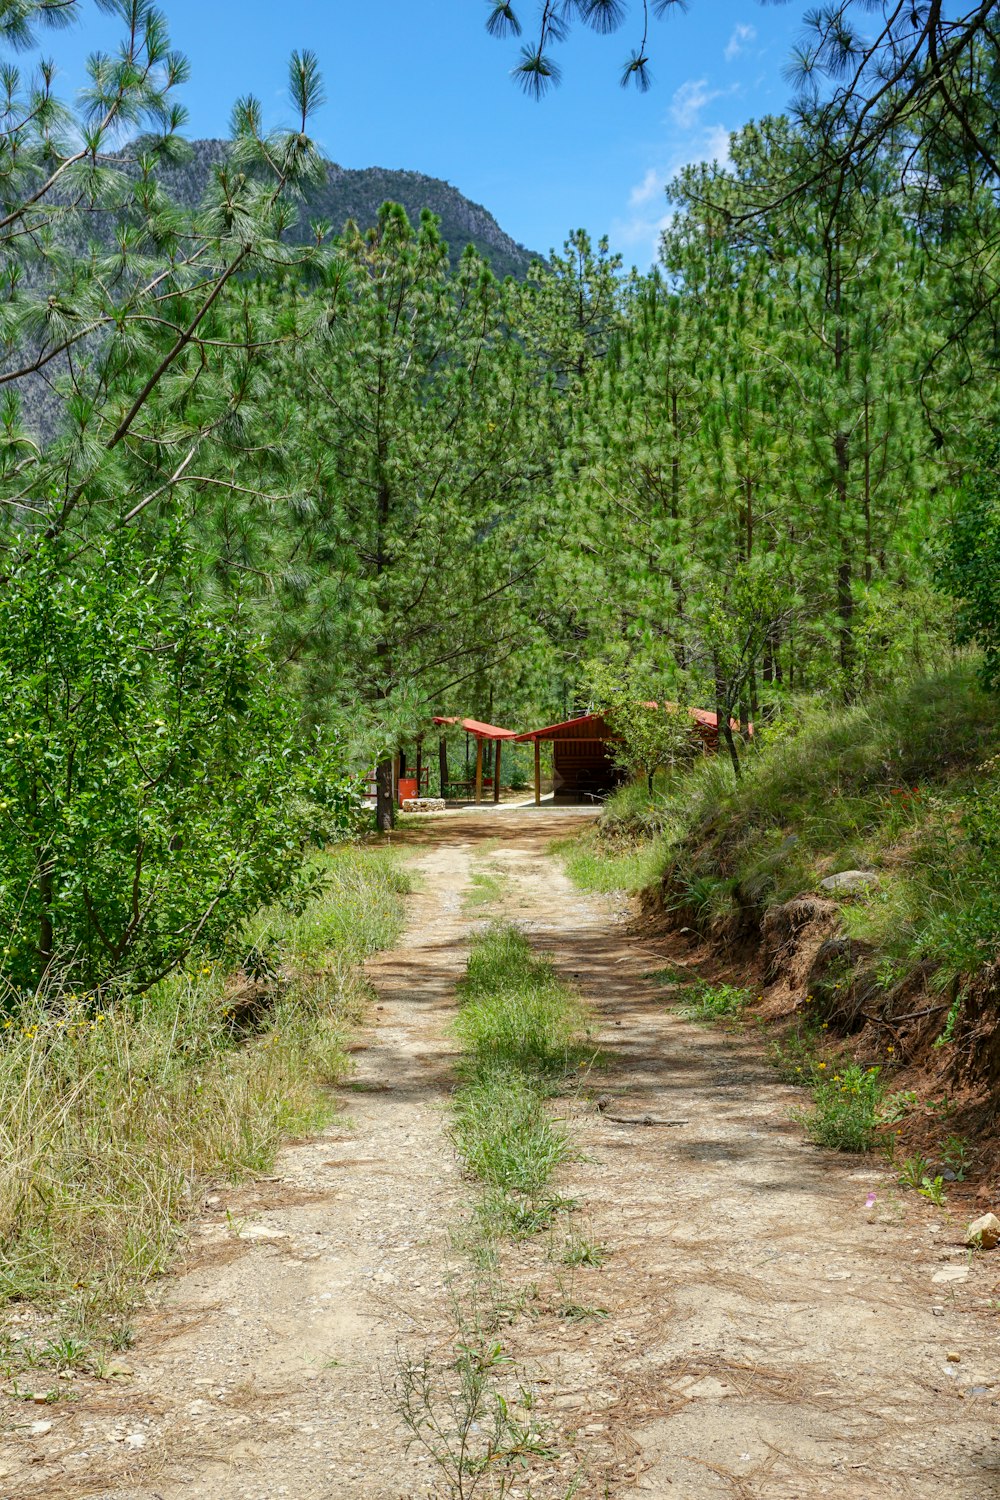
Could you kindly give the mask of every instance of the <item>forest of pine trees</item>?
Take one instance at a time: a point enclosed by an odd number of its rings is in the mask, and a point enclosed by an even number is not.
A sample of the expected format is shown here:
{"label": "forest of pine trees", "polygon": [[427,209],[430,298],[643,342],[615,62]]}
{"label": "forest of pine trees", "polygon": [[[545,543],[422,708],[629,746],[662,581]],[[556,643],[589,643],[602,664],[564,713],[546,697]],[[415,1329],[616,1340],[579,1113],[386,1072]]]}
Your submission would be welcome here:
{"label": "forest of pine trees", "polygon": [[[0,910],[4,979],[15,996],[72,967],[74,986],[147,988],[196,951],[222,952],[261,904],[303,898],[303,849],[351,822],[358,779],[435,714],[477,711],[516,725],[590,704],[609,675],[636,696],[698,704],[766,735],[803,698],[839,706],[934,666],[976,640],[995,676],[997,620],[989,563],[997,532],[998,184],[995,157],[1000,99],[996,20],[989,7],[949,38],[946,85],[936,86],[927,46],[888,88],[909,101],[873,117],[843,87],[737,132],[728,165],[686,167],[672,184],[658,267],[641,275],[581,230],[522,280],[499,281],[472,248],[452,262],[431,215],[416,223],[388,204],[373,229],[301,228],[303,196],[327,171],[308,134],[323,85],[312,53],[290,61],[294,128],[272,133],[255,98],[235,103],[230,148],[194,211],[172,200],[161,180],[183,162],[183,59],[171,49],[166,18],[149,0],[113,0],[124,38],[120,55],[92,57],[88,93],[76,112],[56,98],[52,70],[32,50],[62,9],[28,0],[3,10],[2,259],[0,691],[6,732],[0,775]],[[736,776],[748,746],[737,732],[728,747]],[[38,438],[41,406],[55,436]]]}

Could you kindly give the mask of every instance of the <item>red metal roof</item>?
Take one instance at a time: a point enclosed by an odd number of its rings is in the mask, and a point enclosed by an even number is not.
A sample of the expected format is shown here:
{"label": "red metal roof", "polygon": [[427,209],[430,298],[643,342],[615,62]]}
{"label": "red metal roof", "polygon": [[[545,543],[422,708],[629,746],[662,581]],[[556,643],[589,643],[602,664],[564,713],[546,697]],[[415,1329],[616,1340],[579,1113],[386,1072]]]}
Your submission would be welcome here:
{"label": "red metal roof", "polygon": [[561,732],[571,729],[601,725],[607,727],[601,714],[592,713],[543,728],[526,732],[516,736],[517,741],[525,741],[539,739],[557,738]]}
{"label": "red metal roof", "polygon": [[[607,727],[601,714],[591,713],[560,723],[523,733],[515,737],[519,741],[550,739],[558,738],[565,730],[602,726],[607,733]],[[688,707],[687,712],[696,722],[708,728],[716,729],[719,723],[716,712]],[[679,705],[666,701],[663,705],[666,710],[676,711]],[[645,702],[642,706],[655,709],[659,704],[653,702]],[[737,721],[731,720],[731,727],[735,730],[740,729]]]}
{"label": "red metal roof", "polygon": [[479,738],[494,740],[512,739],[517,738],[515,731],[468,718],[459,718],[455,716],[435,716],[432,722],[438,725],[458,725],[467,732]]}

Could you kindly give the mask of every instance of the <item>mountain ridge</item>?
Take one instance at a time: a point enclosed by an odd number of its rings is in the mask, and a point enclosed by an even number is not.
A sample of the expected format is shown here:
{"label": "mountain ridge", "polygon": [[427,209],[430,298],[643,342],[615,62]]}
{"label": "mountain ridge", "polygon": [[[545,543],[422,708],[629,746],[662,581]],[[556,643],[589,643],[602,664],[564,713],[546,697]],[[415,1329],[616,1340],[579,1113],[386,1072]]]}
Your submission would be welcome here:
{"label": "mountain ridge", "polygon": [[[381,167],[349,168],[326,159],[327,181],[305,195],[305,212],[294,236],[299,242],[309,239],[309,221],[315,219],[327,220],[337,234],[350,219],[364,229],[375,224],[380,206],[387,201],[401,203],[413,223],[417,223],[424,207],[440,218],[441,232],[454,262],[469,242],[488,259],[496,276],[524,278],[532,261],[542,258],[509,236],[488,209],[470,199],[450,182],[410,169],[393,169]],[[157,174],[165,189],[185,206],[194,208],[202,197],[210,171],[224,159],[229,142],[218,138],[202,138],[187,142],[191,154],[182,162],[161,167]]]}

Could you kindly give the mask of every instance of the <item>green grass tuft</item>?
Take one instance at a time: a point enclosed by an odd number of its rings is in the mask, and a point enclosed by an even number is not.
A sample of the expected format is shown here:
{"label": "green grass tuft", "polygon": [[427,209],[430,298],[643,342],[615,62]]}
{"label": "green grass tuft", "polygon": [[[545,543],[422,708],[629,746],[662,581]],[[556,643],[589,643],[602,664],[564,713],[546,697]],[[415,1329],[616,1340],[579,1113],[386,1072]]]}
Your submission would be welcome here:
{"label": "green grass tuft", "polygon": [[459,991],[460,1009],[454,1027],[465,1048],[459,1069],[463,1081],[455,1096],[454,1141],[470,1172],[482,1182],[487,1190],[476,1211],[483,1231],[489,1237],[523,1237],[547,1227],[567,1203],[547,1191],[553,1171],[573,1154],[567,1134],[550,1116],[545,1101],[593,1057],[583,1043],[583,1012],[574,992],[558,979],[549,960],[535,954],[521,931],[509,924],[495,924],[476,938]]}
{"label": "green grass tuft", "polygon": [[749,990],[725,984],[715,986],[702,982],[688,987],[684,993],[684,1003],[679,1013],[689,1019],[708,1024],[739,1017],[752,1002],[753,996]]}

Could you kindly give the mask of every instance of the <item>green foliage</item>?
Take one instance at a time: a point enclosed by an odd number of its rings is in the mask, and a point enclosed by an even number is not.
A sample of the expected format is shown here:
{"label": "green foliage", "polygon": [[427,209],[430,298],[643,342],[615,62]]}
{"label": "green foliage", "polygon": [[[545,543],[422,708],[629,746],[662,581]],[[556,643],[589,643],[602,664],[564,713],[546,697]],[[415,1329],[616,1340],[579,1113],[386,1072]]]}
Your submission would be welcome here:
{"label": "green foliage", "polygon": [[740,1017],[753,1000],[752,991],[727,984],[713,985],[706,982],[700,982],[685,989],[681,1014],[690,1019],[705,1023],[712,1023]]}
{"label": "green foliage", "polygon": [[829,1079],[816,1080],[812,1088],[812,1110],[804,1117],[809,1137],[819,1145],[847,1151],[862,1152],[870,1150],[875,1142],[880,1119],[880,1106],[884,1086],[878,1068],[863,1068],[854,1063],[832,1071]]}
{"label": "green foliage", "polygon": [[897,1179],[899,1185],[914,1190],[918,1190],[924,1181],[929,1180],[929,1175],[932,1169],[932,1165],[930,1161],[918,1153],[912,1157],[905,1159],[900,1168]]}
{"label": "green foliage", "polygon": [[634,667],[616,652],[610,660],[598,660],[587,665],[585,680],[595,710],[602,714],[616,737],[609,747],[612,762],[635,777],[642,777],[651,791],[656,772],[689,762],[700,750],[700,739],[683,705],[656,702],[650,684],[641,678]]}
{"label": "green foliage", "polygon": [[944,1189],[944,1179],[939,1174],[933,1177],[925,1176],[922,1180],[917,1192],[936,1207],[945,1207],[947,1201]]}
{"label": "green foliage", "polygon": [[983,451],[967,474],[957,496],[945,534],[939,569],[940,582],[957,604],[956,633],[959,642],[975,642],[983,652],[981,674],[985,687],[995,689],[1000,683],[1000,606],[995,585],[1000,565],[1000,443],[995,443]]}
{"label": "green foliage", "polygon": [[[182,585],[160,580],[131,546],[107,551],[101,568],[77,574],[65,566],[61,543],[44,546],[12,572],[0,603],[0,710],[8,731],[0,762],[0,913],[6,935],[3,971],[16,992],[31,991],[51,969],[78,990],[97,991],[115,983],[147,989],[194,949],[220,952],[255,910],[279,896],[298,901],[310,890],[301,868],[305,839],[294,723],[260,644],[243,624],[197,604]],[[329,823],[346,822],[351,796],[347,782],[327,779],[322,789]],[[315,796],[320,769],[313,761],[308,780]]]}
{"label": "green foliage", "polygon": [[955,1180],[961,1182],[965,1180],[968,1174],[971,1163],[972,1154],[970,1150],[968,1141],[962,1137],[952,1134],[946,1138],[941,1148],[941,1160],[943,1165],[954,1174]]}
{"label": "green foliage", "polygon": [[256,1027],[244,1041],[231,1022],[226,967],[202,962],[174,974],[125,1006],[94,1011],[64,994],[57,1005],[51,991],[25,1002],[5,1020],[0,1034],[0,1144],[6,1167],[0,1185],[0,1301],[59,1305],[67,1322],[81,1321],[115,1345],[129,1311],[150,1279],[164,1272],[202,1182],[269,1171],[285,1134],[307,1131],[330,1118],[330,1085],[349,1071],[345,1047],[351,1026],[367,1003],[359,961],[399,935],[404,876],[384,852],[344,847],[320,858],[329,873],[321,891],[298,916],[277,910],[260,918],[247,937],[278,955],[278,977],[267,985]]}
{"label": "green foliage", "polygon": [[460,990],[460,1011],[454,1027],[464,1046],[460,1069],[464,1081],[455,1096],[455,1141],[464,1161],[487,1190],[476,1211],[485,1234],[519,1237],[539,1231],[570,1203],[546,1191],[554,1169],[573,1154],[567,1134],[551,1120],[545,1100],[589,1056],[581,1045],[582,1016],[577,999],[556,977],[549,961],[534,954],[522,933],[509,924],[496,924],[476,938]]}

